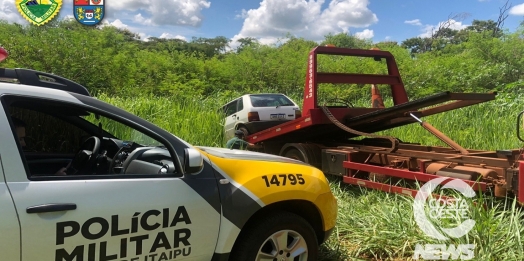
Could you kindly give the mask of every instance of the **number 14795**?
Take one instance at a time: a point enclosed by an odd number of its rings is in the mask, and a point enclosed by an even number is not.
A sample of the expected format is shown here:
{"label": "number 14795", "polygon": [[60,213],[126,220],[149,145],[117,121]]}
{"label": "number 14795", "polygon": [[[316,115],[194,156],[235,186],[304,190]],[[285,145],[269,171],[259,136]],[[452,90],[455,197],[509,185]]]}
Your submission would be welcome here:
{"label": "number 14795", "polygon": [[305,181],[301,174],[276,174],[267,176],[269,175],[262,176],[262,178],[265,182],[266,187],[269,187],[274,185],[276,186],[297,185],[304,185]]}

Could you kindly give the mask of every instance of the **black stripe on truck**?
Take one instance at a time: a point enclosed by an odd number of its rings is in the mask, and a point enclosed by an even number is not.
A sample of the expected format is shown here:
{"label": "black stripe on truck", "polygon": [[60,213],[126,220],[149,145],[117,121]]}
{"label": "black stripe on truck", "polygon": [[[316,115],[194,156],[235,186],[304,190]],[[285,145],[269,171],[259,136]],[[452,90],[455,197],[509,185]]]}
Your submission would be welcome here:
{"label": "black stripe on truck", "polygon": [[[234,183],[229,182],[226,184],[219,184],[220,198],[222,205],[223,216],[233,223],[236,226],[241,229],[253,214],[263,207],[250,195],[242,190],[242,186],[237,187]],[[221,169],[214,165],[213,165],[218,180],[226,180],[231,181],[232,179],[228,178]]]}

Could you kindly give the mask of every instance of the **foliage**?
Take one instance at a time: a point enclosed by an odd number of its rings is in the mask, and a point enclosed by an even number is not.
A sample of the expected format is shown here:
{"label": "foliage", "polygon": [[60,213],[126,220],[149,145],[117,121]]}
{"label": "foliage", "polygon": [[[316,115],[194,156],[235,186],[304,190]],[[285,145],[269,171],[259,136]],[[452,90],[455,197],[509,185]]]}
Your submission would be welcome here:
{"label": "foliage", "polygon": [[[204,98],[218,92],[240,93],[257,92],[263,89],[295,96],[302,96],[304,86],[308,53],[319,43],[288,35],[275,45],[263,45],[253,38],[243,38],[239,40],[240,46],[235,50],[230,50],[229,40],[221,36],[214,38],[192,38],[192,40],[150,38],[146,41],[133,32],[109,26],[89,27],[81,25],[74,20],[55,20],[41,27],[25,26],[0,22],[0,44],[8,50],[11,55],[1,66],[29,68],[53,73],[76,81],[87,87],[92,94],[103,92],[109,95],[132,96],[147,94]],[[376,47],[394,54],[410,98],[414,99],[445,90],[454,92],[467,91],[482,92],[496,90],[519,92],[523,82],[524,48],[522,28],[513,33],[496,31],[495,22],[475,20],[472,25],[460,31],[455,31],[448,28],[443,29],[433,38],[411,38],[400,43],[388,41],[374,44],[367,40],[362,40],[348,33],[328,34],[319,45],[330,44],[343,47],[367,49]],[[362,62],[357,59],[333,59],[321,59],[323,68],[347,72],[373,73],[384,72],[384,65],[376,62]],[[329,98],[357,99],[369,96],[368,87],[361,85],[344,85],[340,86],[320,86],[322,94]]]}
{"label": "foliage", "polygon": [[[410,260],[413,255],[416,244],[435,243],[447,244],[449,242],[436,242],[425,236],[415,223],[412,207],[413,199],[404,196],[373,191],[345,185],[339,179],[331,178],[331,188],[338,200],[339,207],[337,225],[333,235],[327,243],[322,246],[320,261],[332,261],[362,259],[387,260]],[[179,96],[168,97],[152,95],[145,95],[138,97],[117,97],[101,94],[97,98],[129,111],[154,123],[194,145],[224,147],[222,119],[215,109],[218,104],[223,104],[239,93],[224,92],[212,94],[205,99],[192,99]],[[502,93],[497,100],[428,117],[424,119],[466,148],[489,150],[517,148],[521,145],[515,135],[515,120],[522,107],[520,103],[522,95]],[[513,199],[495,201],[488,197],[479,198],[475,209],[471,209],[471,217],[477,224],[467,237],[456,239],[452,244],[476,244],[475,253],[475,260],[522,260],[524,256],[521,239],[524,235],[524,227],[520,224],[523,217],[522,210],[515,206]],[[382,133],[395,136],[406,142],[423,142],[428,145],[446,145],[418,125],[412,124]],[[369,104],[369,99],[360,99],[356,104]],[[269,91],[263,88],[262,92]]]}
{"label": "foliage", "polygon": [[[245,93],[262,92],[282,92],[301,102],[304,85],[308,53],[317,43],[288,35],[278,45],[264,45],[252,38],[239,39],[240,46],[235,50],[229,50],[229,40],[221,36],[212,39],[195,38],[191,40],[150,38],[146,41],[133,32],[112,27],[85,27],[73,20],[54,21],[41,27],[25,26],[0,22],[0,42],[11,54],[1,65],[9,68],[20,67],[50,72],[79,82],[98,98],[128,110],[160,126],[195,145],[223,146],[222,119],[216,113],[217,108],[228,101]],[[401,43],[391,42],[372,43],[348,34],[327,35],[320,45],[333,44],[343,47],[368,49],[374,46],[394,54],[410,99],[419,98],[442,91],[465,92],[497,91],[501,93],[496,101],[428,117],[426,120],[465,147],[475,149],[501,149],[514,148],[520,145],[514,135],[515,117],[522,107],[519,102],[523,96],[524,78],[524,26],[513,33],[497,30],[492,21],[476,21],[469,27],[461,31],[444,30],[433,38],[411,38]],[[345,187],[338,181],[332,181],[332,188],[339,200],[339,217],[335,235],[322,249],[322,260],[344,260],[358,258],[393,259],[409,259],[421,234],[413,223],[410,200],[403,197]],[[524,254],[520,240],[524,232],[518,221],[523,214],[510,203],[503,202],[507,206],[501,211],[479,209],[475,212],[481,225],[466,240],[479,244],[476,255],[481,260],[523,260]],[[362,59],[341,59],[337,57],[320,57],[321,69],[334,72],[385,73],[384,63]],[[361,104],[369,104],[369,87],[360,85],[320,85],[321,101],[338,98]],[[421,142],[430,145],[444,145],[419,126],[411,125],[384,132],[406,141]],[[389,95],[387,87],[379,86],[385,97]]]}

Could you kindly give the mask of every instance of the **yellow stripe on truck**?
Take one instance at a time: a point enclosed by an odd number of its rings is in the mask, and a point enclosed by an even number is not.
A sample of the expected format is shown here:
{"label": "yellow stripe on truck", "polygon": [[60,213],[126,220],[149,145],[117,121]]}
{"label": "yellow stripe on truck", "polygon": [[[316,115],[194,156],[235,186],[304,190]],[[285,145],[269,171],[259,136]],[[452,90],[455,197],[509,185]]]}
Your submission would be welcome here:
{"label": "yellow stripe on truck", "polygon": [[[329,185],[323,173],[317,169],[307,165],[280,162],[223,158],[205,153],[209,158],[233,180],[247,189],[257,197],[266,205],[289,200],[305,200],[312,203],[320,210],[324,220],[324,230],[334,228],[336,220],[336,201],[330,191]],[[330,201],[335,201],[335,204],[329,204]]]}
{"label": "yellow stripe on truck", "polygon": [[[314,203],[317,206],[321,212],[323,217],[324,217],[323,222],[323,226],[325,231],[334,227],[335,227],[336,223],[337,215],[337,202],[336,200],[331,193],[324,193],[318,196]],[[333,203],[334,201],[334,204],[330,204]]]}

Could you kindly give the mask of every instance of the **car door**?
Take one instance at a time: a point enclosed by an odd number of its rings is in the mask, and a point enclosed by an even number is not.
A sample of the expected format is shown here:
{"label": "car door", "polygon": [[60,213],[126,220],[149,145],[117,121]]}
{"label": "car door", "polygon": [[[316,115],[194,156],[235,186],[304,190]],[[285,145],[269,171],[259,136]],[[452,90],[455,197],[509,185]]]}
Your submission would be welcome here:
{"label": "car door", "polygon": [[241,98],[239,98],[227,104],[225,113],[226,117],[224,126],[226,139],[232,138],[234,135],[235,128],[238,116],[237,114],[238,110],[238,103],[239,99],[241,102]]}
{"label": "car door", "polygon": [[[9,158],[5,158],[2,156],[9,154],[16,154],[12,149],[16,150],[16,146],[12,136],[8,135],[0,135],[0,211],[0,232],[0,252],[3,260],[20,260],[20,228],[11,196],[11,194],[5,182],[3,169],[9,168],[10,163]],[[0,133],[7,133],[12,132],[8,124],[0,124]],[[0,107],[0,122],[4,123],[8,121],[5,114]]]}
{"label": "car door", "polygon": [[[121,174],[98,173],[90,175],[76,175],[58,176],[53,174],[34,176],[27,167],[20,144],[12,143],[11,148],[18,148],[24,161],[9,159],[10,167],[5,170],[6,180],[17,209],[21,227],[22,247],[22,260],[101,260],[211,260],[217,240],[220,222],[220,207],[208,198],[219,198],[211,168],[207,163],[202,171],[196,176],[170,175],[155,175],[151,173],[142,172],[131,175]],[[138,130],[122,132],[129,133],[128,139],[145,140]],[[86,110],[82,107],[57,110],[65,111]],[[99,122],[103,122],[107,125],[111,119],[102,118]],[[10,132],[9,136],[13,137],[16,133]],[[44,133],[47,126],[41,126]],[[50,128],[59,128],[62,126],[50,126]],[[7,151],[0,151],[3,155]]]}

